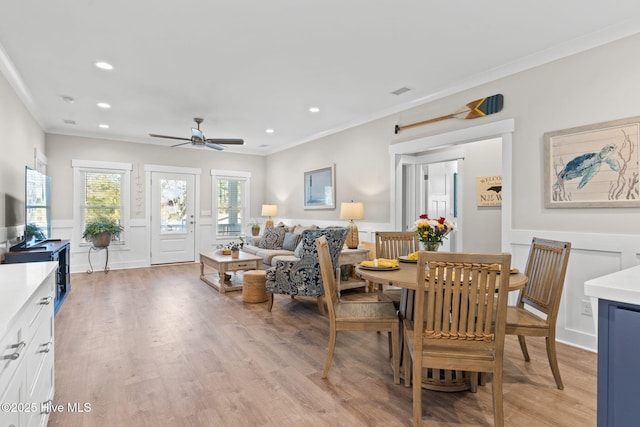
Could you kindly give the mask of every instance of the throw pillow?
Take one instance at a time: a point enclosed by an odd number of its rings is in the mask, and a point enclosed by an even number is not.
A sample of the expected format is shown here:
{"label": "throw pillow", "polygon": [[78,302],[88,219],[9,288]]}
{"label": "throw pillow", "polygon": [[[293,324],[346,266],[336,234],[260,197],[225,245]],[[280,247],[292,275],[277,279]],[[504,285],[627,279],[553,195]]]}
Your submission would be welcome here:
{"label": "throw pillow", "polygon": [[287,250],[294,251],[300,240],[301,236],[301,235],[296,234],[292,233],[285,233],[284,240],[282,245],[282,249]]}
{"label": "throw pillow", "polygon": [[301,234],[304,232],[302,231],[315,229],[319,228],[315,225],[308,226],[296,225],[294,228],[293,233],[302,235]]}
{"label": "throw pillow", "polygon": [[259,242],[258,247],[262,249],[281,249],[284,240],[285,232],[285,227],[274,227],[272,228],[266,228]]}

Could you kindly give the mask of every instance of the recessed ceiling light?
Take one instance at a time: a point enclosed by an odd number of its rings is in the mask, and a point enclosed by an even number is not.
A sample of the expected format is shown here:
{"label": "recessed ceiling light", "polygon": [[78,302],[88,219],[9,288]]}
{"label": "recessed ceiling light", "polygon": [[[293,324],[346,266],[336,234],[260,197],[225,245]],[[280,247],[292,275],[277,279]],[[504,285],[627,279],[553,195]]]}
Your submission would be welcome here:
{"label": "recessed ceiling light", "polygon": [[275,130],[270,128],[268,129],[266,129],[265,132],[270,134],[275,132]]}
{"label": "recessed ceiling light", "polygon": [[95,66],[101,69],[106,70],[112,70],[113,68],[113,66],[112,65],[108,63],[103,61],[100,61],[95,63]]}
{"label": "recessed ceiling light", "polygon": [[310,107],[309,110],[310,112],[315,113],[319,112],[321,110],[317,107]]}
{"label": "recessed ceiling light", "polygon": [[107,103],[103,102],[99,102],[98,104],[97,102],[97,106],[101,108],[107,109],[111,108],[111,105]]}
{"label": "recessed ceiling light", "polygon": [[108,129],[110,126],[107,124],[99,124],[99,127],[103,129]]}

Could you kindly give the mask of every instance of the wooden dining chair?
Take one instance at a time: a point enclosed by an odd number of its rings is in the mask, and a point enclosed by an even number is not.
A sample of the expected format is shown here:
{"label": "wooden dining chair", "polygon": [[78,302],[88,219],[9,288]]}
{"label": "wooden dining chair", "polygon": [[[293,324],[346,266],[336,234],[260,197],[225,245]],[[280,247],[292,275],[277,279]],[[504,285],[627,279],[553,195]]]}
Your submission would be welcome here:
{"label": "wooden dining chair", "polygon": [[322,378],[326,379],[332,360],[338,331],[381,331],[390,332],[393,337],[390,341],[394,380],[394,384],[400,384],[399,373],[399,365],[400,359],[399,344],[400,324],[395,307],[392,302],[366,301],[341,301],[338,295],[335,276],[332,266],[330,254],[326,237],[322,236],[316,240],[316,245],[324,289],[325,297],[327,303],[330,323],[329,342],[329,348]]}
{"label": "wooden dining chair", "polygon": [[[405,256],[420,249],[418,235],[414,232],[378,232],[375,233],[376,253],[376,258],[397,259],[401,256]],[[392,286],[380,290],[379,295],[381,300],[393,301],[399,308],[401,296],[401,288]]]}
{"label": "wooden dining chair", "polygon": [[499,273],[510,270],[511,254],[492,254],[439,252],[420,251],[418,258],[417,271],[417,288],[414,300],[413,319],[404,319],[404,356],[403,365],[405,381],[413,380],[413,417],[415,426],[422,426],[422,390],[423,368],[466,371],[471,373],[472,390],[476,388],[479,372],[489,372],[493,374],[493,396],[494,422],[496,426],[504,426],[502,385],[503,381],[503,360],[509,275]]}
{"label": "wooden dining chair", "polygon": [[[545,337],[548,360],[557,386],[560,391],[564,388],[557,361],[555,336],[556,332],[556,324],[571,246],[571,242],[566,242],[537,238],[533,237],[525,272],[528,278],[527,284],[520,294],[516,305],[507,307],[507,314],[506,335],[517,335],[525,361],[530,362],[525,336]],[[531,311],[527,307],[536,309],[547,317],[544,319]]]}

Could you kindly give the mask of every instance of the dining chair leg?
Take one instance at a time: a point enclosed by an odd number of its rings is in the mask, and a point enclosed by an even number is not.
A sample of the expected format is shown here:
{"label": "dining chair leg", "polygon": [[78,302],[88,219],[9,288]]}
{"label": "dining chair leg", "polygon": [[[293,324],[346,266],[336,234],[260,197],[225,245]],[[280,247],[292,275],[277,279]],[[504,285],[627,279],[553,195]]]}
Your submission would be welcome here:
{"label": "dining chair leg", "polygon": [[518,335],[518,338],[519,342],[525,361],[529,363],[530,359],[524,335]]}
{"label": "dining chair leg", "polygon": [[496,370],[493,373],[492,392],[493,396],[494,418],[494,425],[497,427],[503,427],[504,425],[503,395],[503,374],[502,367],[498,366]]}
{"label": "dining chair leg", "polygon": [[337,331],[332,327],[330,331],[329,342],[329,347],[326,361],[323,373],[321,378],[326,379],[332,360],[336,342]]}
{"label": "dining chair leg", "polygon": [[410,387],[411,385],[412,366],[412,362],[410,354],[408,347],[407,340],[404,340],[403,347],[403,370],[405,382],[405,387]]}
{"label": "dining chair leg", "polygon": [[415,354],[414,361],[415,365],[413,368],[413,403],[414,427],[422,427],[422,376],[422,366],[421,355]]}
{"label": "dining chair leg", "polygon": [[483,374],[476,372],[469,372],[470,390],[470,392],[475,393],[477,392],[477,388],[479,381],[479,376]]}
{"label": "dining chair leg", "polygon": [[268,293],[268,312],[270,312],[272,311],[274,295],[273,293]]}
{"label": "dining chair leg", "polygon": [[555,335],[553,334],[550,336],[546,337],[546,345],[548,358],[551,369],[558,389],[563,390],[564,388],[559,369],[557,358],[555,342]]}
{"label": "dining chair leg", "polygon": [[399,341],[400,329],[399,324],[395,325],[392,325],[391,338],[392,356],[393,370],[394,380],[394,384],[400,384],[400,348]]}
{"label": "dining chair leg", "polygon": [[317,297],[317,303],[320,314],[324,316],[326,314],[324,306],[323,296],[321,295]]}

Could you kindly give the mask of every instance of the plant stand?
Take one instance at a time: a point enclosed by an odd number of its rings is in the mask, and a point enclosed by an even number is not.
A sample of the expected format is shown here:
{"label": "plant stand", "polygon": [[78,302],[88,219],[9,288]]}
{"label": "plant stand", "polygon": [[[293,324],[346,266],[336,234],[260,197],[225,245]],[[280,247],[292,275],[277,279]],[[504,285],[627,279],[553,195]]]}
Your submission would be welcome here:
{"label": "plant stand", "polygon": [[106,250],[106,259],[105,263],[104,270],[103,270],[105,274],[109,272],[108,261],[109,263],[109,255],[108,246],[101,247],[97,247],[92,245],[89,249],[88,255],[88,259],[90,267],[90,268],[87,272],[88,274],[92,274],[94,270],[91,261],[91,251],[93,250],[98,251],[102,250]]}

